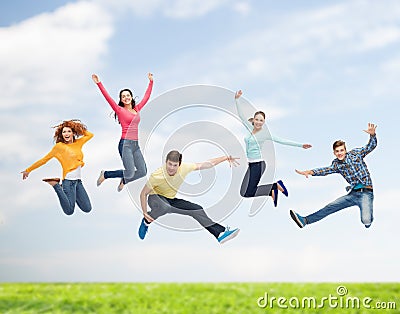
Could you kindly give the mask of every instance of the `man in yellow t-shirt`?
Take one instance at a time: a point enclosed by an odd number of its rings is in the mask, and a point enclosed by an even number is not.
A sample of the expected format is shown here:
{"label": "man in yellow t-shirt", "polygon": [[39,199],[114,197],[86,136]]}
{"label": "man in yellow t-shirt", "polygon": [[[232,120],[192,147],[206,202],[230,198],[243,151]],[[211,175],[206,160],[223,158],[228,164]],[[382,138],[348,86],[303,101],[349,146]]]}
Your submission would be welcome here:
{"label": "man in yellow t-shirt", "polygon": [[[230,165],[237,166],[237,158],[226,156],[219,157],[200,163],[182,163],[182,155],[177,151],[171,151],[167,154],[165,165],[159,168],[151,174],[146,184],[143,188],[140,195],[140,201],[144,216],[139,229],[139,238],[144,239],[150,223],[160,217],[166,214],[173,213],[191,216],[196,220],[217,239],[219,243],[223,243],[235,237],[240,231],[238,228],[231,230],[211,220],[200,205],[181,199],[175,198],[179,188],[188,174],[195,170],[209,169],[224,161],[228,161]],[[151,209],[150,213],[147,210],[147,202]]]}

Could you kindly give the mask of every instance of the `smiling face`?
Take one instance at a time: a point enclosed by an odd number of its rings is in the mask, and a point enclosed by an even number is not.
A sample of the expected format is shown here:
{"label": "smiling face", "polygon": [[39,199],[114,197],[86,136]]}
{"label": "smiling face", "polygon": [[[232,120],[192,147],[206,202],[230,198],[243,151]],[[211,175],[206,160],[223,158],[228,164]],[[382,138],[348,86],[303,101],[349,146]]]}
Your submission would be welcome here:
{"label": "smiling face", "polygon": [[265,120],[264,116],[260,113],[256,113],[252,121],[254,127],[255,128],[253,129],[257,131],[261,129],[265,122]]}
{"label": "smiling face", "polygon": [[167,173],[169,176],[173,176],[177,173],[179,166],[179,162],[175,162],[170,160],[167,160],[166,163],[166,169]]}
{"label": "smiling face", "polygon": [[338,160],[343,161],[345,159],[347,151],[346,150],[345,145],[341,145],[343,146],[339,146],[334,149],[334,154]]}
{"label": "smiling face", "polygon": [[130,91],[128,90],[122,90],[120,94],[120,100],[125,107],[127,106],[131,106],[132,100],[132,95]]}
{"label": "smiling face", "polygon": [[336,157],[338,160],[342,161],[345,159],[347,152],[345,142],[341,140],[338,140],[333,143],[333,152]]}
{"label": "smiling face", "polygon": [[63,127],[62,132],[62,136],[65,143],[68,144],[72,143],[74,140],[74,135],[72,129],[69,127]]}

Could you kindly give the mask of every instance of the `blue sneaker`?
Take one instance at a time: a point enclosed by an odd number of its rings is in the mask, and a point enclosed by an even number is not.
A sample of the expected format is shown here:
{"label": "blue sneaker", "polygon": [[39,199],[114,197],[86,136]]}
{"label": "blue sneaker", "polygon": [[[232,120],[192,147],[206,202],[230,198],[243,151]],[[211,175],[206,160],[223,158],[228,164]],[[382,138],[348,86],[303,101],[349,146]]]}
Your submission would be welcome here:
{"label": "blue sneaker", "polygon": [[138,235],[139,233],[139,238],[143,240],[145,237],[148,230],[148,225],[146,225],[144,218],[143,218],[139,228]]}
{"label": "blue sneaker", "polygon": [[240,229],[238,228],[232,230],[231,231],[229,227],[226,227],[225,231],[217,238],[218,242],[222,244],[223,243],[229,240],[234,238],[239,233]]}
{"label": "blue sneaker", "polygon": [[301,216],[295,212],[291,209],[290,211],[290,215],[291,217],[296,223],[300,228],[302,228],[307,224],[305,218]]}
{"label": "blue sneaker", "polygon": [[366,229],[367,228],[368,228],[372,225],[370,224],[366,224],[364,225]]}

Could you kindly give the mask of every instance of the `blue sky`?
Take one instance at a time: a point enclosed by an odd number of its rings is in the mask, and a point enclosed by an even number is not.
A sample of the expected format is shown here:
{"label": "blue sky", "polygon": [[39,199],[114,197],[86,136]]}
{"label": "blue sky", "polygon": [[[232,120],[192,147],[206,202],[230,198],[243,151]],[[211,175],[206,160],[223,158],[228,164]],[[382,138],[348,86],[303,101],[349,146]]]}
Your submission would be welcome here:
{"label": "blue sky", "polygon": [[[399,252],[397,248],[399,211],[397,178],[398,140],[395,132],[399,114],[400,44],[400,4],[396,1],[266,1],[226,0],[116,1],[16,1],[0,4],[0,99],[1,139],[0,274],[0,281],[361,281],[399,281]],[[241,166],[232,170],[225,164],[217,166],[214,186],[205,194],[191,200],[200,203],[215,218],[218,214],[212,206],[216,204],[225,211],[235,204],[239,206],[221,223],[242,228],[237,238],[221,247],[206,231],[180,232],[153,225],[145,241],[138,240],[137,231],[141,217],[136,199],[145,180],[129,184],[129,192],[116,193],[117,181],[107,181],[98,189],[95,184],[100,169],[118,169],[121,165],[117,150],[120,128],[109,116],[110,109],[91,80],[91,73],[97,73],[111,94],[116,98],[120,89],[130,86],[140,98],[146,89],[148,72],[154,73],[154,87],[151,100],[143,111],[139,135],[150,173],[162,163],[162,153],[172,145],[185,146],[185,139],[191,144],[184,153],[188,161],[202,161],[222,154],[225,149],[241,157]],[[346,182],[339,176],[305,179],[293,170],[329,165],[333,157],[331,146],[336,139],[345,139],[348,148],[364,146],[369,138],[363,131],[369,121],[377,124],[378,148],[365,159],[372,174],[375,193],[373,226],[367,230],[361,224],[357,207],[350,208],[302,230],[289,219],[288,210],[293,207],[301,213],[310,213],[345,193]],[[255,216],[249,217],[250,200],[237,201],[241,178],[246,170],[243,148],[244,127],[227,112],[234,112],[232,92],[241,88],[248,103],[266,112],[268,128],[273,134],[313,145],[311,151],[276,145],[263,148],[265,156],[274,156],[263,182],[271,181],[270,175],[283,179],[289,188],[290,198],[280,198],[278,209],[273,208],[271,200],[256,200],[263,207]],[[68,118],[81,118],[96,136],[84,148],[86,165],[83,169],[83,179],[94,209],[88,216],[78,210],[71,218],[62,214],[55,193],[40,179],[61,174],[60,165],[54,160],[32,173],[27,181],[22,181],[20,172],[52,148],[53,125]],[[201,108],[179,111],[165,120],[163,115],[182,106],[173,91],[177,88],[194,84],[210,85],[223,92],[214,94],[200,88],[199,100],[193,96],[193,103],[221,107],[223,111]],[[234,191],[229,191],[228,200],[218,197],[227,193],[224,184],[227,177]],[[191,174],[188,180],[193,184],[210,174]],[[226,137],[217,138],[212,122],[219,125]],[[162,119],[158,129],[153,126]]]}

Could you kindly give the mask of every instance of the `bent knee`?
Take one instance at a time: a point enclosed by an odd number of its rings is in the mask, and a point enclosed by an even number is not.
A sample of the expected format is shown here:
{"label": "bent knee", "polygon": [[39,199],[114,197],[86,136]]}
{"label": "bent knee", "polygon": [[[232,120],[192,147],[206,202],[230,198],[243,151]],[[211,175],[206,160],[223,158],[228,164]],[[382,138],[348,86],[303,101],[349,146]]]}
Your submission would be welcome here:
{"label": "bent knee", "polygon": [[81,208],[82,211],[86,213],[89,213],[92,209],[92,208],[90,205],[89,207],[83,208]]}
{"label": "bent knee", "polygon": [[242,192],[244,191],[240,191],[240,193],[241,197],[248,198],[253,197],[253,195],[252,195],[246,191]]}
{"label": "bent knee", "polygon": [[371,217],[362,217],[361,220],[362,224],[366,225],[370,225],[373,221],[373,218]]}
{"label": "bent knee", "polygon": [[63,212],[68,216],[72,215],[74,212],[74,210],[64,210]]}

